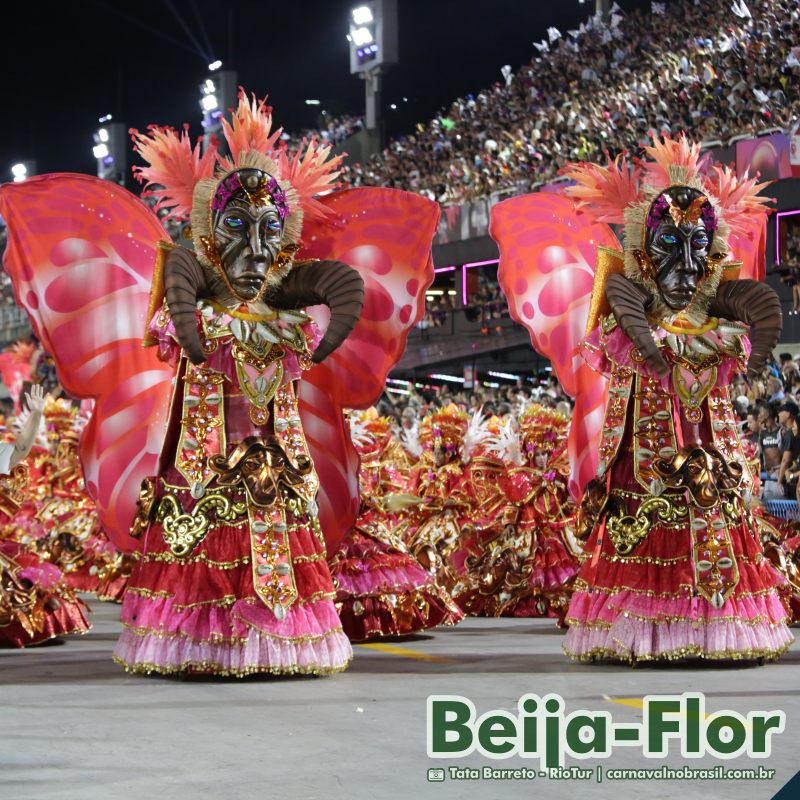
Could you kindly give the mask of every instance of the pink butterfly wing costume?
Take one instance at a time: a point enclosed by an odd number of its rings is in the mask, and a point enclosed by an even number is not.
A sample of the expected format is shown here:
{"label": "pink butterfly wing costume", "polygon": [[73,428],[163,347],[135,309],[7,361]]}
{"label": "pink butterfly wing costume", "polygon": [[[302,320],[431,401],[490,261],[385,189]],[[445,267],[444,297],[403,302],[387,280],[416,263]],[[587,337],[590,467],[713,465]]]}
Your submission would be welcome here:
{"label": "pink butterfly wing costume", "polygon": [[[589,164],[573,165],[569,174],[577,183],[563,196],[532,195],[506,201],[493,208],[491,231],[501,250],[500,277],[514,316],[530,330],[534,346],[550,358],[561,382],[577,398],[570,439],[573,493],[584,492],[579,522],[585,541],[585,554],[567,615],[566,653],[577,659],[608,657],[629,661],[686,658],[778,658],[792,641],[779,591],[780,578],[763,557],[757,520],[748,506],[752,481],[739,438],[727,385],[747,364],[750,347],[742,321],[753,324],[754,351],[767,351],[768,317],[756,319],[729,298],[739,291],[750,293],[755,314],[777,302],[763,285],[736,278],[736,265],[727,261],[729,253],[742,260],[740,279],[762,277],[764,211],[753,180],[740,180],[723,168],[704,175],[698,163],[699,149],[682,139],[655,144],[647,150],[652,161],[630,172],[623,159],[605,167]],[[709,265],[684,312],[668,314],[647,247],[667,214],[690,231],[701,215],[710,236],[699,236],[696,247],[709,246]],[[606,222],[625,223],[624,247],[619,246]],[[694,205],[684,209],[673,197],[696,197]]]}
{"label": "pink butterfly wing costume", "polygon": [[[53,176],[47,203],[73,195],[75,184],[90,184],[90,194],[64,210],[63,229],[84,226],[84,247],[95,246],[116,265],[125,259],[106,238],[98,243],[94,217],[125,207],[127,214],[121,231],[134,233],[136,246],[148,250],[137,263],[141,279],[110,294],[91,287],[88,307],[80,305],[86,283],[76,286],[68,272],[95,274],[80,257],[66,264],[61,285],[85,320],[125,327],[126,338],[73,323],[78,343],[65,358],[57,341],[47,341],[70,393],[98,398],[90,430],[115,431],[92,452],[83,444],[84,470],[107,529],[118,542],[141,550],[122,605],[123,630],[114,657],[129,670],[167,672],[197,670],[219,674],[334,672],[345,668],[353,653],[336,614],[326,555],[351,525],[358,507],[357,459],[344,424],[341,408],[369,406],[381,393],[387,372],[403,352],[407,333],[423,312],[424,291],[433,278],[429,249],[439,216],[436,205],[408,193],[379,189],[354,190],[314,199],[336,175],[326,149],[312,144],[293,160],[274,152],[268,109],[242,97],[228,139],[233,156],[258,165],[269,164],[292,207],[306,213],[285,221],[287,231],[305,217],[297,260],[339,259],[362,276],[365,304],[354,330],[337,351],[317,365],[312,359],[328,309],[274,309],[200,301],[194,319],[206,360],[195,365],[182,347],[167,303],[161,304],[155,242],[166,239],[153,213],[124,190],[94,179]],[[185,186],[213,176],[213,166],[173,132],[155,129],[148,144],[168,139],[160,158],[146,158],[175,177],[177,160],[185,168]],[[16,272],[38,276],[44,288],[54,279],[50,248],[38,245],[36,232],[22,242]],[[53,339],[59,317],[40,306],[31,310],[38,327]],[[110,384],[96,386],[77,370],[83,364],[106,364]],[[24,216],[27,202],[13,203],[5,196],[3,213],[14,228],[8,209]],[[131,443],[118,459],[107,455],[120,441]],[[139,543],[127,535],[135,512]],[[140,347],[146,325],[153,348]],[[221,175],[229,174],[233,164],[225,163]]]}

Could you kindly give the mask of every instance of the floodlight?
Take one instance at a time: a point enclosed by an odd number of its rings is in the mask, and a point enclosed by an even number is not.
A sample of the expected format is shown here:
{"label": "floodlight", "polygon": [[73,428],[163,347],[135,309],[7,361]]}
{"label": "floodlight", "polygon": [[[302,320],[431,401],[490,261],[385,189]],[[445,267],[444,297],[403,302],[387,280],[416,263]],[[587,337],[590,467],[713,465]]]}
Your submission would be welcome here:
{"label": "floodlight", "polygon": [[361,26],[373,22],[374,18],[373,17],[372,10],[367,6],[361,6],[352,10],[351,14],[354,24]]}
{"label": "floodlight", "polygon": [[352,38],[353,43],[357,46],[360,46],[368,44],[374,41],[373,33],[366,27],[360,27],[358,28],[353,28],[350,33]]}
{"label": "floodlight", "polygon": [[21,163],[17,163],[11,167],[11,172],[15,180],[20,179],[24,180],[27,175],[27,168],[25,164]]}
{"label": "floodlight", "polygon": [[215,94],[207,94],[202,98],[201,102],[201,106],[204,111],[208,112],[212,111],[218,107],[218,103],[217,98]]}
{"label": "floodlight", "polygon": [[97,137],[99,141],[105,143],[109,141],[109,134],[107,128],[100,128],[97,133]]}
{"label": "floodlight", "polygon": [[319,106],[322,102],[318,99],[306,99],[305,102],[306,105],[315,106]]}
{"label": "floodlight", "polygon": [[98,159],[102,159],[109,155],[109,151],[107,146],[105,143],[101,143],[94,146],[92,151],[95,158]]}
{"label": "floodlight", "polygon": [[208,67],[209,71],[213,72],[221,68],[222,66],[222,61],[220,60],[216,60],[212,62],[208,65]]}

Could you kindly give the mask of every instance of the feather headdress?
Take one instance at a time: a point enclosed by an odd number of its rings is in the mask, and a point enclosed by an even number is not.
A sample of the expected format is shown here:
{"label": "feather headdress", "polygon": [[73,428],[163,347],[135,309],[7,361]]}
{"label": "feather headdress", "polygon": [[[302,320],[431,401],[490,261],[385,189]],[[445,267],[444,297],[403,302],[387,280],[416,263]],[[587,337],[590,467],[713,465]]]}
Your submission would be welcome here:
{"label": "feather headdress", "polygon": [[701,212],[707,228],[713,235],[709,253],[710,273],[700,281],[695,299],[690,307],[680,313],[690,322],[698,324],[705,318],[705,310],[723,278],[723,264],[729,255],[729,239],[732,234],[743,235],[754,217],[765,214],[768,200],[757,195],[766,185],[746,176],[740,179],[729,168],[710,164],[710,159],[702,157],[699,144],[690,142],[684,133],[675,139],[665,137],[644,148],[647,159],[630,166],[624,157],[619,157],[606,166],[584,163],[570,164],[563,174],[577,182],[564,191],[576,201],[578,207],[602,222],[623,223],[624,272],[629,279],[644,286],[656,300],[650,310],[652,314],[668,319],[672,313],[660,301],[655,281],[642,268],[641,254],[645,249],[646,231],[656,215],[670,208],[669,189],[684,185],[703,194]]}
{"label": "feather headdress", "polygon": [[295,249],[300,243],[304,218],[318,218],[328,213],[314,196],[336,188],[342,156],[331,157],[330,146],[320,146],[314,141],[306,142],[295,154],[288,154],[280,140],[282,129],[272,129],[272,109],[254,96],[249,97],[240,87],[237,107],[231,110],[231,119],[222,123],[223,135],[230,154],[222,156],[214,145],[201,154],[199,141],[193,148],[185,127],[180,135],[174,129],[151,126],[146,133],[131,130],[135,150],[149,165],[134,167],[134,176],[145,185],[145,194],[157,198],[156,209],[167,209],[172,217],[191,220],[192,239],[198,259],[207,267],[213,266],[207,254],[207,244],[213,233],[213,203],[220,209],[231,192],[231,175],[242,169],[251,169],[266,173],[270,180],[264,193],[264,202],[272,202],[279,208],[283,221],[282,248]]}
{"label": "feather headdress", "polygon": [[525,463],[525,459],[521,449],[519,432],[515,430],[511,419],[507,419],[501,426],[498,432],[492,436],[487,441],[487,448],[489,452],[504,462],[516,466],[521,466]]}

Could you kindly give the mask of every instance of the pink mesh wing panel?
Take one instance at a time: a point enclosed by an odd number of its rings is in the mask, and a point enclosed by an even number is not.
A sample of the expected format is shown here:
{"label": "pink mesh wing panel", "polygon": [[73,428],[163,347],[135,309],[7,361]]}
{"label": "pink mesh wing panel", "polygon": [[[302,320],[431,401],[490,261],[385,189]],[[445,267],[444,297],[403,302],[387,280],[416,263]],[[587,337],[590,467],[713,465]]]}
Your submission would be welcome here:
{"label": "pink mesh wing panel", "polygon": [[[365,408],[374,403],[382,393],[388,372],[402,356],[409,331],[424,314],[425,291],[433,280],[431,246],[440,211],[435,203],[408,192],[379,188],[362,188],[339,192],[319,198],[337,216],[334,225],[310,223],[303,228],[304,247],[297,257],[341,260],[357,269],[365,281],[366,296],[361,318],[348,339],[328,359],[305,374],[299,393],[301,417],[321,483],[319,506],[321,521],[330,552],[354,523],[358,507],[357,457],[343,419],[343,408]],[[324,323],[326,314],[315,315]]]}
{"label": "pink mesh wing panel", "polygon": [[157,218],[139,199],[117,185],[86,175],[52,174],[0,187],[0,211],[8,224],[8,244],[4,261],[20,305],[25,308],[44,347],[54,356],[60,382],[71,396],[96,400],[95,410],[82,436],[80,452],[88,491],[96,501],[102,524],[117,546],[128,550],[137,548],[128,533],[141,480],[154,472],[163,437],[173,371],[156,358],[156,349],[143,349],[141,343],[146,321],[156,242],[167,237]]}
{"label": "pink mesh wing panel", "polygon": [[567,393],[576,399],[568,446],[571,467],[570,490],[574,497],[579,497],[586,482],[595,475],[608,381],[587,366],[575,350],[584,337],[588,316],[597,250],[600,245],[619,250],[619,243],[608,225],[596,222],[587,214],[577,211],[573,202],[563,195],[535,193],[503,201],[492,209],[490,231],[500,250],[499,281],[508,300],[511,316],[528,329],[534,349],[549,359],[558,378]]}

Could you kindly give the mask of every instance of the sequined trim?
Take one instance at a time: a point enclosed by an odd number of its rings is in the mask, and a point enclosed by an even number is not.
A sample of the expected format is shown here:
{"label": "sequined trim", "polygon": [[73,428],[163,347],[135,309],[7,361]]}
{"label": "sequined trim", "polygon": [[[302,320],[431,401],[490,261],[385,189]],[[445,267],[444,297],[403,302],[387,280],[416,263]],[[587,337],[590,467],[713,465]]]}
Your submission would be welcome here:
{"label": "sequined trim", "polygon": [[584,654],[577,654],[569,650],[566,646],[561,646],[567,656],[576,661],[586,662],[604,658],[632,663],[642,661],[679,660],[689,657],[695,657],[710,660],[754,660],[762,658],[766,660],[778,660],[789,648],[793,640],[776,650],[765,648],[741,651],[728,650],[708,652],[697,646],[693,646],[666,651],[650,655],[638,655],[621,653],[606,647],[597,647]]}
{"label": "sequined trim", "polygon": [[[142,638],[150,636],[161,639],[179,639],[189,641],[195,644],[204,645],[214,645],[225,644],[242,645],[248,642],[250,636],[236,637],[214,636],[208,639],[199,639],[184,633],[141,627],[136,627],[123,622],[123,627],[135,635]],[[340,625],[323,634],[310,634],[293,637],[274,634],[254,629],[254,635],[261,638],[298,643],[308,643],[321,641],[339,633],[344,633]]]}
{"label": "sequined trim", "polygon": [[[687,554],[670,558],[664,559],[648,556],[632,556],[609,555],[605,552],[601,552],[601,557],[605,560],[614,563],[621,563],[625,564],[636,563],[643,563],[670,566],[682,561],[690,560],[691,556]],[[667,527],[661,525],[659,527]]]}
{"label": "sequined trim", "polygon": [[175,674],[195,670],[199,672],[209,672],[222,677],[243,677],[259,673],[279,675],[284,674],[300,674],[323,675],[333,674],[344,671],[350,664],[352,657],[347,659],[343,664],[333,667],[290,665],[282,667],[256,666],[239,670],[226,668],[217,662],[203,661],[187,661],[175,666],[165,666],[147,662],[140,662],[130,665],[117,656],[113,656],[113,661],[124,668],[129,673],[149,674],[154,672],[162,674]]}
{"label": "sequined trim", "polygon": [[163,590],[155,591],[140,587],[128,586],[126,590],[128,593],[149,598],[165,598],[169,599],[175,596],[171,593]]}
{"label": "sequined trim", "polygon": [[[662,615],[650,617],[629,612],[623,612],[621,616],[657,625],[673,624],[677,622],[685,622],[697,627],[703,626],[708,627],[719,624],[734,622],[746,625],[779,628],[785,627],[788,616],[784,616],[781,620],[774,622],[764,615],[758,615],[750,619],[744,619],[735,615],[728,615],[711,619],[694,619],[688,616]],[[600,630],[606,630],[612,628],[614,623],[599,621],[588,623],[583,622],[579,619],[567,617],[565,621],[569,626],[577,629]]]}
{"label": "sequined trim", "polygon": [[173,603],[172,608],[177,611],[204,606],[215,606],[224,607],[234,604],[239,598],[235,595],[227,595],[221,598],[218,598],[186,604],[181,604]]}
{"label": "sequined trim", "polygon": [[[612,589],[596,585],[590,587],[584,579],[577,578],[575,582],[575,590],[587,593],[600,592],[607,595],[612,596],[625,591],[635,594],[661,598],[676,598],[683,599],[691,596],[694,588],[691,584],[682,584],[684,591],[658,593],[648,589],[642,589],[621,585],[616,586]],[[773,586],[756,592],[736,592],[734,599],[740,599],[746,597],[754,597],[767,595],[777,591]]]}
{"label": "sequined trim", "polygon": [[206,553],[202,552],[194,556],[186,558],[179,558],[174,556],[168,552],[155,552],[142,555],[140,560],[145,563],[150,562],[161,562],[185,565],[191,563],[202,563],[211,568],[222,569],[233,569],[242,566],[246,566],[250,564],[250,557],[246,556],[232,561],[216,561],[207,557]]}
{"label": "sequined trim", "polygon": [[[181,611],[193,608],[210,605],[220,607],[224,607],[232,605],[240,599],[248,602],[257,601],[256,597],[246,597],[240,598],[235,595],[226,595],[222,597],[186,604],[173,603],[172,608],[177,611]],[[335,592],[321,591],[307,597],[299,597],[294,603],[302,605],[320,600],[334,600]],[[128,592],[150,598],[161,598],[172,599],[175,595],[162,591],[154,592],[136,587],[129,587]]]}

